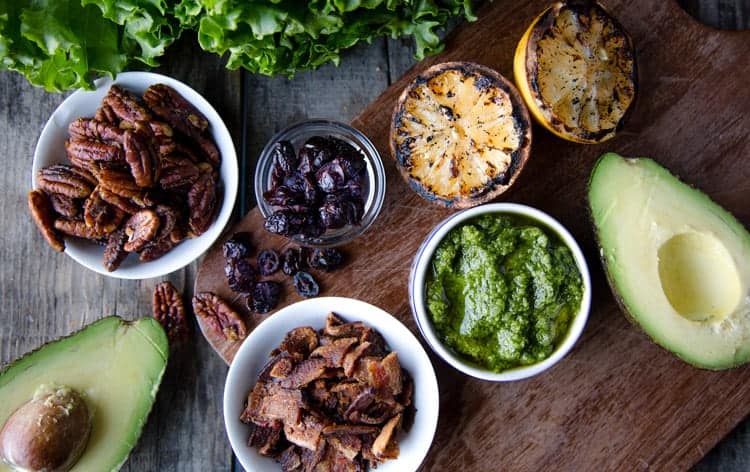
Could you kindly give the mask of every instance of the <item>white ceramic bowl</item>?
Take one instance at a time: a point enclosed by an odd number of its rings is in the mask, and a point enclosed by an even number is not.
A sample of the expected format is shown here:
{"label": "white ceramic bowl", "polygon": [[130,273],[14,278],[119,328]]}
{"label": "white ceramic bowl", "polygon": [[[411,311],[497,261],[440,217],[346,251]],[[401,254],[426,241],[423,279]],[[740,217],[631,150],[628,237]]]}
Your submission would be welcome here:
{"label": "white ceramic bowl", "polygon": [[79,90],[69,96],[53,113],[44,127],[35,149],[32,172],[32,187],[36,188],[36,175],[39,169],[57,163],[69,163],[66,156],[64,142],[68,137],[67,128],[69,123],[80,117],[93,117],[113,82],[140,96],[152,84],[163,83],[175,89],[207,117],[209,126],[222,158],[220,177],[223,189],[222,202],[216,219],[206,232],[199,237],[184,241],[157,260],[149,262],[140,262],[136,254],[130,254],[116,271],[108,272],[103,265],[103,246],[67,236],[65,252],[77,262],[89,269],[104,275],[126,279],[142,279],[162,276],[184,267],[196,259],[208,249],[218,237],[231,216],[238,188],[238,170],[236,153],[230,134],[221,118],[208,101],[187,85],[170,77],[150,72],[125,72],[117,75],[114,81],[106,78],[95,81],[97,88],[92,91]]}
{"label": "white ceramic bowl", "polygon": [[[524,379],[540,373],[552,367],[570,351],[582,333],[589,314],[591,298],[591,282],[587,263],[576,241],[560,223],[549,215],[537,209],[525,205],[509,203],[494,203],[479,206],[453,214],[436,226],[421,245],[412,264],[409,281],[409,294],[411,307],[420,331],[430,346],[441,358],[460,371],[475,378],[491,381],[510,381]],[[570,249],[580,272],[583,284],[583,292],[580,310],[572,321],[567,335],[563,341],[549,357],[538,363],[506,370],[498,373],[477,366],[465,360],[451,349],[443,344],[428,315],[425,303],[425,281],[432,257],[437,246],[449,231],[460,224],[475,217],[490,213],[515,214],[535,220],[558,235]]]}
{"label": "white ceramic bowl", "polygon": [[336,297],[321,297],[305,300],[288,306],[269,317],[253,330],[240,347],[229,369],[224,390],[224,416],[226,429],[232,447],[243,468],[253,472],[277,472],[281,470],[280,465],[271,459],[260,455],[255,448],[246,445],[251,429],[239,420],[249,391],[253,387],[262,368],[269,359],[269,353],[279,345],[288,331],[301,326],[310,326],[317,330],[324,327],[327,313],[333,311],[347,321],[362,321],[382,334],[391,350],[397,352],[401,364],[413,377],[415,390],[413,399],[417,410],[412,427],[408,433],[402,433],[399,438],[400,455],[397,459],[388,461],[378,466],[378,472],[409,472],[418,470],[431,445],[437,425],[439,408],[439,396],[436,376],[429,358],[417,339],[402,323],[386,312],[374,306],[358,300]]}

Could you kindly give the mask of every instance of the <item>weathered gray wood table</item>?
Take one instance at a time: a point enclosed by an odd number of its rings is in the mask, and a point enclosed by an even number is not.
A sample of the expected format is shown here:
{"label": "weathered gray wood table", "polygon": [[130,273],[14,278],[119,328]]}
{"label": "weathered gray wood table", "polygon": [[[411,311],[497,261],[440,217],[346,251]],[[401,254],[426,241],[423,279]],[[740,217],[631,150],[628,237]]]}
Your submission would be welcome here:
{"label": "weathered gray wood table", "polygon": [[[0,74],[0,151],[4,167],[0,175],[0,221],[4,227],[0,234],[0,314],[0,361],[6,363],[48,341],[67,334],[109,313],[131,318],[150,314],[150,297],[153,286],[161,280],[120,281],[94,274],[54,251],[39,236],[27,212],[26,195],[30,185],[31,160],[38,135],[47,118],[64,97],[30,87],[18,74],[5,72]],[[316,72],[299,74],[294,80],[261,77],[225,70],[216,56],[197,52],[195,36],[187,35],[169,51],[160,71],[183,81],[202,93],[218,109],[232,133],[239,154],[245,161],[249,180],[255,156],[274,132],[293,122],[314,116],[347,121],[414,63],[409,41],[380,40],[347,53],[340,68],[327,66]],[[226,367],[195,330],[190,343],[173,354],[152,414],[139,443],[123,469],[135,471],[238,471],[223,429],[221,400]],[[695,470],[750,471],[750,420],[745,421],[698,465]],[[750,26],[750,0],[683,0],[684,5],[709,24],[730,28]],[[190,297],[196,267],[195,263],[166,277]],[[253,195],[247,192],[237,204],[236,209],[252,204]]]}

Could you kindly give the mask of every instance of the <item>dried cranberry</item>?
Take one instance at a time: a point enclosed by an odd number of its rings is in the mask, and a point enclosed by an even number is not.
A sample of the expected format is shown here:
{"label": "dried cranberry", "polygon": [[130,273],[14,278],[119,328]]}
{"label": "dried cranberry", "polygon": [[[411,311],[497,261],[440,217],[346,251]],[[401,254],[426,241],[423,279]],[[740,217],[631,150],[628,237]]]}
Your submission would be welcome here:
{"label": "dried cranberry", "polygon": [[283,140],[275,143],[272,150],[272,154],[274,161],[274,165],[277,165],[284,175],[291,175],[296,169],[298,160],[293,147],[289,141]]}
{"label": "dried cranberry", "polygon": [[313,268],[322,270],[326,272],[330,272],[341,266],[344,260],[344,253],[340,250],[336,248],[330,248],[326,249],[315,249],[310,256],[308,261],[310,266]]}
{"label": "dried cranberry", "polygon": [[266,313],[274,309],[278,304],[282,289],[281,284],[275,281],[264,281],[256,284],[247,300],[248,308],[257,313]]}
{"label": "dried cranberry", "polygon": [[346,216],[347,222],[352,225],[358,225],[361,221],[364,214],[364,201],[360,198],[353,198],[343,202],[343,210]]}
{"label": "dried cranberry", "polygon": [[257,261],[258,270],[262,275],[267,276],[271,275],[276,272],[279,268],[280,262],[279,256],[276,250],[272,249],[265,249],[258,254]]}
{"label": "dried cranberry", "polygon": [[333,154],[335,150],[333,140],[331,137],[313,136],[305,143],[302,150],[312,158],[312,166],[311,171],[319,168],[334,157]]}
{"label": "dried cranberry", "polygon": [[355,156],[349,157],[338,157],[331,162],[339,165],[343,170],[346,179],[361,181],[366,165],[364,159],[360,153]]}
{"label": "dried cranberry", "polygon": [[263,193],[264,200],[270,205],[283,207],[287,207],[300,202],[302,199],[301,194],[284,185],[280,185],[272,189]]}
{"label": "dried cranberry", "polygon": [[323,165],[316,173],[316,181],[318,186],[323,192],[332,193],[336,191],[338,187],[342,186],[345,182],[345,176],[344,169],[338,161],[334,160]]}
{"label": "dried cranberry", "polygon": [[298,271],[294,276],[293,281],[295,288],[299,294],[305,297],[314,297],[318,295],[320,290],[319,286],[311,274],[304,271]]}
{"label": "dried cranberry", "polygon": [[248,292],[252,289],[256,279],[256,273],[255,269],[249,260],[245,258],[240,259],[227,259],[227,262],[225,266],[225,274],[229,286],[233,291],[240,292]]}
{"label": "dried cranberry", "polygon": [[287,275],[292,276],[296,273],[304,268],[303,260],[301,256],[301,251],[293,248],[287,248],[282,254],[282,269],[283,273]]}
{"label": "dried cranberry", "polygon": [[349,222],[347,213],[345,210],[344,204],[349,202],[343,202],[336,198],[327,199],[327,200],[319,209],[319,218],[322,225],[329,229],[337,229],[343,227]]}
{"label": "dried cranberry", "polygon": [[304,218],[289,211],[283,210],[279,210],[274,213],[265,219],[264,224],[265,229],[269,232],[286,236],[289,235],[298,234],[304,222]]}
{"label": "dried cranberry", "polygon": [[336,138],[331,138],[334,149],[334,153],[336,157],[357,158],[357,157],[362,158],[361,153],[353,146],[347,142],[343,140]]}
{"label": "dried cranberry", "polygon": [[361,183],[355,180],[348,180],[340,189],[342,194],[347,195],[353,198],[362,198],[364,194],[363,192],[363,188]]}
{"label": "dried cranberry", "polygon": [[251,234],[247,232],[237,232],[230,239],[225,242],[222,248],[224,257],[228,259],[240,259],[248,256],[252,248],[251,241]]}

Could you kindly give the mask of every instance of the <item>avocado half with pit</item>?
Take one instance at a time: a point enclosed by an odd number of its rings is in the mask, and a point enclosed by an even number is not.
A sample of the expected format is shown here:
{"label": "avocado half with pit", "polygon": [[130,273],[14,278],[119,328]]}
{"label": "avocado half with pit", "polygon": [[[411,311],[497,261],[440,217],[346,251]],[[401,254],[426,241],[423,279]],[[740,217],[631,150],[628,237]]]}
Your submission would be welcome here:
{"label": "avocado half with pit", "polygon": [[746,363],[750,358],[750,234],[736,218],[701,192],[682,182],[663,167],[648,158],[624,158],[612,152],[600,157],[592,172],[588,197],[601,255],[611,288],[624,311],[658,344],[695,366],[714,370],[730,368]]}
{"label": "avocado half with pit", "polygon": [[[5,462],[0,462],[0,471],[20,470],[11,468],[6,462],[11,462],[26,470],[116,471],[122,466],[138,439],[151,409],[166,366],[169,344],[162,328],[152,317],[130,322],[114,317],[106,317],[67,337],[51,342],[17,360],[0,373],[0,424],[4,428],[0,434],[0,448]],[[55,423],[69,420],[70,427],[61,427]],[[28,429],[37,430],[39,434],[24,434]],[[86,406],[75,406],[81,400]],[[81,452],[81,439],[85,443]],[[46,437],[57,434],[61,437]]]}

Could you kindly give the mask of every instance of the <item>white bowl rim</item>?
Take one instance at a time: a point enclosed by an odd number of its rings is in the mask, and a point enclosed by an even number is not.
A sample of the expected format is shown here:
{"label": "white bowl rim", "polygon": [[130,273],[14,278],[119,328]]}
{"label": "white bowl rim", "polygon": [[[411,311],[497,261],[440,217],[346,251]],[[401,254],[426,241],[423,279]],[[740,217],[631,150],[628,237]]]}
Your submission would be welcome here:
{"label": "white bowl rim", "polygon": [[[582,333],[589,315],[591,300],[591,284],[588,264],[577,242],[565,227],[550,215],[538,209],[523,204],[502,202],[481,205],[452,214],[439,223],[427,236],[418,250],[411,267],[409,282],[409,294],[412,311],[420,332],[433,350],[444,360],[453,367],[470,376],[483,380],[499,382],[521,380],[538,374],[552,367],[572,349]],[[428,316],[424,301],[424,290],[426,273],[433,254],[437,246],[450,230],[462,223],[477,216],[490,213],[500,213],[521,215],[537,221],[557,234],[570,249],[582,278],[583,290],[580,310],[573,319],[565,339],[550,356],[538,363],[506,370],[498,373],[470,365],[441,342]]]}
{"label": "white bowl rim", "polygon": [[[415,402],[419,402],[417,416],[422,415],[426,423],[420,434],[425,439],[415,444],[411,469],[404,469],[408,465],[400,461],[403,456],[404,448],[402,443],[402,454],[399,458],[379,465],[378,470],[405,472],[418,470],[429,452],[437,429],[440,402],[437,379],[432,362],[416,336],[398,319],[381,308],[360,300],[342,297],[316,297],[294,303],[280,310],[260,323],[243,342],[228,369],[223,396],[223,409],[225,429],[232,448],[240,463],[246,470],[256,470],[248,461],[248,454],[258,454],[246,445],[247,437],[243,432],[246,426],[239,422],[239,412],[237,407],[242,401],[232,394],[233,386],[251,379],[250,387],[254,384],[257,372],[250,375],[241,366],[258,354],[257,349],[258,340],[274,337],[279,340],[273,345],[278,345],[289,330],[283,327],[287,325],[287,318],[305,310],[316,310],[315,316],[320,316],[322,322],[328,312],[351,311],[365,314],[360,316],[341,313],[343,318],[352,321],[362,321],[379,331],[389,345],[389,340],[403,340],[414,347],[407,353],[420,368],[420,375],[425,377],[418,388],[435,394],[424,400],[427,404],[423,405],[418,397]],[[326,306],[325,310],[318,315],[316,306]],[[305,321],[294,323],[294,327],[307,326]],[[417,426],[416,422],[407,435],[413,435]],[[382,326],[388,326],[389,332],[384,332]],[[409,371],[416,380],[417,374],[413,371]],[[263,352],[262,355],[267,356],[269,352]],[[415,381],[415,394],[418,387]]]}
{"label": "white bowl rim", "polygon": [[[237,196],[239,181],[239,173],[236,150],[230,133],[221,117],[211,104],[202,95],[186,84],[174,78],[153,72],[136,71],[120,72],[115,78],[103,77],[95,81],[96,90],[87,90],[79,89],[66,98],[52,113],[45,124],[35,147],[31,173],[31,187],[36,189],[36,173],[41,167],[60,161],[54,158],[48,159],[44,156],[51,153],[47,145],[41,144],[54,139],[55,128],[63,126],[67,128],[68,122],[60,122],[70,106],[87,94],[100,94],[103,89],[107,89],[113,84],[132,82],[147,84],[164,83],[175,89],[204,114],[208,120],[217,145],[222,150],[222,161],[220,172],[224,192],[221,206],[215,220],[206,232],[197,238],[183,242],[163,257],[150,262],[138,262],[134,265],[120,268],[112,272],[108,272],[101,262],[92,265],[86,259],[84,250],[95,244],[67,238],[64,252],[80,265],[97,273],[115,278],[137,280],[163,276],[187,266],[208,250],[219,237],[231,217]],[[191,245],[184,256],[178,252],[170,258],[171,253],[187,243]]]}

